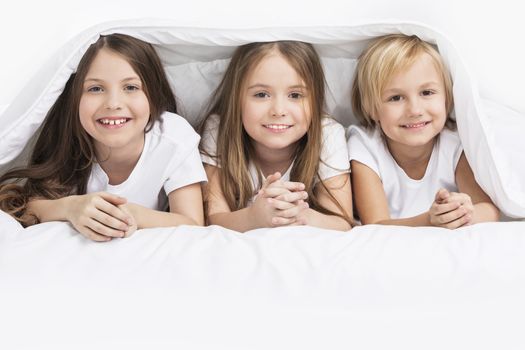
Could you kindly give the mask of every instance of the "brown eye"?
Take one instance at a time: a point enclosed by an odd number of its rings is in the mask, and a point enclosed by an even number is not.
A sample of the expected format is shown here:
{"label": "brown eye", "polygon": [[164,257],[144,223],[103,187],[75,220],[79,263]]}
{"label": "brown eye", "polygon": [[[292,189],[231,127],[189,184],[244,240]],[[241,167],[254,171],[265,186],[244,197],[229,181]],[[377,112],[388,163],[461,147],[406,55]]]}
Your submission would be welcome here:
{"label": "brown eye", "polygon": [[395,96],[391,96],[388,100],[389,101],[396,102],[401,101],[402,97],[399,95],[393,95]]}
{"label": "brown eye", "polygon": [[127,85],[126,87],[125,85],[125,90],[128,91],[136,91],[141,89],[138,86],[134,85]]}
{"label": "brown eye", "polygon": [[91,92],[96,93],[101,92],[103,91],[102,87],[98,86],[92,86],[87,89],[88,92]]}
{"label": "brown eye", "polygon": [[259,92],[255,94],[254,93],[254,97],[259,98],[265,98],[269,97],[269,94],[265,92]]}

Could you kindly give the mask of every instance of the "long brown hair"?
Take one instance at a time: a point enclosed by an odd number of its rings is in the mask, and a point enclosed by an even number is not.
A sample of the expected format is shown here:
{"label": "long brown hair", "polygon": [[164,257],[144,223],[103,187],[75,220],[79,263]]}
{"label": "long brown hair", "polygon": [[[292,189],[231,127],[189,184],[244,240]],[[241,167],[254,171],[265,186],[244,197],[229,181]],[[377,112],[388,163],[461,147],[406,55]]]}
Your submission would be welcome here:
{"label": "long brown hair", "polygon": [[[310,207],[326,214],[339,216],[352,223],[351,218],[318,176],[319,165],[321,161],[322,118],[325,105],[325,77],[319,57],[311,44],[297,41],[278,41],[266,43],[259,42],[242,45],[236,49],[221,82],[211,97],[211,101],[199,128],[200,134],[204,132],[208,118],[215,114],[220,117],[215,154],[209,154],[201,140],[201,152],[217,160],[221,188],[230,210],[238,210],[247,206],[248,202],[254,195],[254,188],[248,167],[250,160],[255,158],[251,139],[243,127],[241,106],[246,79],[251,69],[257,65],[269,52],[275,49],[281,54],[304,81],[308,89],[311,119],[308,131],[297,143],[293,165],[290,175],[291,181],[303,182],[308,195]],[[341,213],[333,212],[322,206],[314,190],[316,178],[327,191],[330,197]]]}
{"label": "long brown hair", "polygon": [[76,71],[70,76],[62,92],[47,114],[27,166],[12,169],[0,177],[0,209],[14,216],[22,225],[27,226],[38,223],[38,218],[27,210],[28,201],[36,198],[55,199],[74,194],[85,194],[92,166],[96,159],[92,139],[81,126],[79,118],[79,106],[84,80],[92,62],[103,47],[119,54],[127,61],[140,78],[149,102],[151,115],[146,131],[148,132],[164,111],[176,112],[175,98],[167,80],[162,64],[152,45],[133,37],[121,34],[112,34],[106,36],[102,36],[93,44],[88,49],[81,59]]}

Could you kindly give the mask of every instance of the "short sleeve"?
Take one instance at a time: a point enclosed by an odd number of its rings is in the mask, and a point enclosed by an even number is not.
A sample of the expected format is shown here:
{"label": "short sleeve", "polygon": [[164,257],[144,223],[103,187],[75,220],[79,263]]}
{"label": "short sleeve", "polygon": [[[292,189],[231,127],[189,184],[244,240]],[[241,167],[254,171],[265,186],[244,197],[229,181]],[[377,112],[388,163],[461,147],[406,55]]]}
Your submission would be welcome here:
{"label": "short sleeve", "polygon": [[361,127],[352,125],[348,128],[347,135],[347,148],[349,156],[349,160],[355,160],[369,167],[381,178],[381,175],[379,169],[378,155],[379,149],[379,143],[381,143],[380,135],[376,132],[370,132]]}
{"label": "short sleeve", "polygon": [[204,163],[215,166],[217,166],[216,152],[217,144],[218,131],[220,119],[218,115],[214,114],[210,115],[206,121],[202,135],[202,140],[201,144],[202,148],[200,152],[201,161]]}
{"label": "short sleeve", "polygon": [[321,162],[319,165],[319,175],[321,180],[325,180],[338,175],[349,173],[349,162],[348,153],[346,145],[345,130],[342,125],[330,117],[323,117],[322,127]]}
{"label": "short sleeve", "polygon": [[186,120],[182,117],[174,118],[172,117],[169,124],[165,123],[163,135],[165,139],[171,140],[165,144],[171,146],[165,150],[170,153],[171,158],[166,167],[165,173],[164,190],[167,195],[171,192],[179,188],[192,184],[207,181],[206,174],[203,167],[199,152],[199,145],[200,137]]}
{"label": "short sleeve", "polygon": [[440,144],[440,148],[446,153],[446,158],[452,159],[454,171],[458,164],[460,158],[463,152],[462,144],[457,131],[453,131],[448,129],[444,129],[440,134],[440,138],[439,140]]}
{"label": "short sleeve", "polygon": [[189,151],[185,158],[176,164],[173,165],[169,176],[164,184],[165,193],[168,194],[177,189],[188,185],[207,181],[207,177],[202,164],[197,144],[193,149]]}

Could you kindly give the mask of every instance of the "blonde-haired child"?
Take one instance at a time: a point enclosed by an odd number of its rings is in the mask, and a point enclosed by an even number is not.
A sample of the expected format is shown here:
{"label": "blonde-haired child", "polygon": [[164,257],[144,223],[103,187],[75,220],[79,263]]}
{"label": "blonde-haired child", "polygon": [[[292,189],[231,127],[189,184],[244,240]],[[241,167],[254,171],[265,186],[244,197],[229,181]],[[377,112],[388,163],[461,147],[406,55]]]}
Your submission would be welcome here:
{"label": "blonde-haired child", "polygon": [[266,43],[253,43],[241,46],[235,51],[223,79],[214,94],[202,128],[201,154],[209,180],[206,198],[208,222],[243,232],[255,228],[303,224],[340,230],[350,230],[352,221],[352,210],[348,155],[346,150],[344,129],[339,123],[323,115],[325,80],[320,60],[312,45],[291,40]]}
{"label": "blonde-haired child", "polygon": [[362,53],[357,67],[352,90],[353,111],[364,127],[351,126],[348,131],[348,149],[351,162],[352,180],[356,208],[362,223],[386,224],[416,226],[438,226],[452,229],[484,221],[496,221],[499,217],[499,211],[477,183],[462,148],[451,114],[453,107],[452,82],[448,71],[436,49],[416,36],[396,34],[378,38]]}

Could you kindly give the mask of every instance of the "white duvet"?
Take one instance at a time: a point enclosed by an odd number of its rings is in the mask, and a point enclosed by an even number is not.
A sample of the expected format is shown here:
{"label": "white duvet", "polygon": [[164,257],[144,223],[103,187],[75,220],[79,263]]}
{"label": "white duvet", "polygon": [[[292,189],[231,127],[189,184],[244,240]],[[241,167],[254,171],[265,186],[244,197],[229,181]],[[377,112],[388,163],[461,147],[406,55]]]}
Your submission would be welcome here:
{"label": "white duvet", "polygon": [[[303,227],[254,230],[243,235],[215,226],[202,228],[188,227],[140,230],[129,238],[102,244],[88,241],[65,223],[46,223],[23,229],[11,218],[0,211],[0,349],[180,348],[185,349],[382,349],[387,348],[420,349],[523,349],[525,342],[521,335],[525,308],[525,221],[481,224],[456,230],[369,225],[339,232]],[[329,112],[346,125],[353,123],[348,97],[356,57],[370,39],[380,34],[399,32],[417,35],[436,44],[453,73],[458,130],[467,156],[479,183],[508,217],[525,218],[525,164],[523,160],[525,116],[480,98],[465,68],[448,40],[430,28],[412,23],[382,23],[343,27],[214,30],[176,27],[172,22],[144,21],[106,23],[81,33],[56,54],[0,116],[0,170],[10,165],[28,143],[87,47],[102,33],[123,32],[153,43],[161,56],[185,117],[194,125],[203,102],[219,80],[234,46],[252,41],[289,39],[313,42],[323,59],[329,90]]]}

